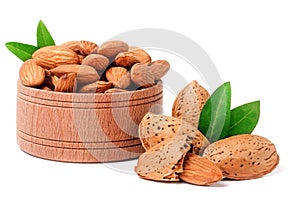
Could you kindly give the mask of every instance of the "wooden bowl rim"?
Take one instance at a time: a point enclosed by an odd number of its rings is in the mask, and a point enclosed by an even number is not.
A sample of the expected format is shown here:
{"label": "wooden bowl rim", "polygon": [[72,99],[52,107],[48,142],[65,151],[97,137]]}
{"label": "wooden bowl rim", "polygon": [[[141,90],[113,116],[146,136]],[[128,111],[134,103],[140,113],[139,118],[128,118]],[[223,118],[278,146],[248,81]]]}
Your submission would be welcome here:
{"label": "wooden bowl rim", "polygon": [[18,79],[18,92],[30,97],[38,99],[42,99],[46,100],[66,102],[74,102],[74,100],[78,101],[77,100],[85,102],[94,102],[92,103],[99,102],[117,102],[128,101],[128,100],[132,101],[144,99],[150,97],[156,96],[162,94],[162,82],[160,79],[154,86],[143,89],[132,91],[113,93],[70,93],[60,92],[48,91],[36,88],[25,86]]}

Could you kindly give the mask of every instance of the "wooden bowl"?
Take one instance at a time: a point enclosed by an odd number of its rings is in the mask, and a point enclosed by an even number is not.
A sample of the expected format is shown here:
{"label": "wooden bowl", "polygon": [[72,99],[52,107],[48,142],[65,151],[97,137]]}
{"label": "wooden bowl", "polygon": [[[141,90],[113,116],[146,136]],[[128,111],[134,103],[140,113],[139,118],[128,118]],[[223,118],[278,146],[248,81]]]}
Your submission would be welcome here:
{"label": "wooden bowl", "polygon": [[17,141],[20,148],[24,151],[32,155],[42,158],[59,161],[88,163],[91,162],[105,162],[125,160],[138,157],[144,150],[138,136],[138,125],[144,115],[148,112],[162,113],[162,105],[163,89],[161,80],[155,86],[145,89],[119,93],[97,94],[64,93],[41,90],[24,86],[18,80],[17,109]]}

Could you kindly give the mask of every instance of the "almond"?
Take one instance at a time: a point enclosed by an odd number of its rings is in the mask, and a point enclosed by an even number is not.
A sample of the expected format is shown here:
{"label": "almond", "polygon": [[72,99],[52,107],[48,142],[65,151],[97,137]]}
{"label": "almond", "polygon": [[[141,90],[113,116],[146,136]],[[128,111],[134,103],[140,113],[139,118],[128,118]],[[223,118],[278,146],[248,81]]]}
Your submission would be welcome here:
{"label": "almond", "polygon": [[106,57],[111,58],[115,57],[118,53],[127,51],[128,49],[128,44],[122,41],[118,40],[112,40],[114,41],[109,41],[104,43],[98,48],[95,50],[94,51],[98,54],[102,55]]}
{"label": "almond", "polygon": [[150,55],[144,50],[140,48],[132,48],[128,51],[134,54],[133,55],[139,60],[139,63],[144,64],[150,64],[152,60]]}
{"label": "almond", "polygon": [[100,78],[97,72],[94,68],[90,66],[84,65],[72,64],[74,65],[61,65],[57,67],[50,70],[51,74],[56,76],[60,77],[64,75],[69,73],[73,73],[77,74],[77,80],[79,83],[86,84],[94,82],[99,80]]}
{"label": "almond", "polygon": [[123,89],[117,88],[111,88],[107,90],[106,89],[105,93],[115,93],[126,92],[128,91]]}
{"label": "almond", "polygon": [[130,84],[130,73],[125,68],[121,67],[110,67],[106,72],[106,77],[108,81],[112,82],[113,86],[119,88],[127,88]]}
{"label": "almond", "polygon": [[109,63],[109,59],[107,57],[100,55],[96,54],[92,54],[87,56],[83,59],[82,64],[84,65],[88,65],[94,68],[99,71],[103,71],[108,67]]}
{"label": "almond", "polygon": [[150,71],[150,67],[146,64],[142,64],[138,63],[134,65],[133,66],[131,69],[131,79],[135,84],[139,86],[146,87],[151,86],[155,84],[155,80],[153,75]]}
{"label": "almond", "polygon": [[112,83],[111,82],[97,81],[96,82],[89,84],[83,86],[79,91],[81,93],[103,93],[107,90],[112,87]]}
{"label": "almond", "polygon": [[172,111],[172,116],[183,120],[192,124],[193,126],[198,127],[198,124],[200,113],[204,105],[210,96],[207,90],[203,87],[196,81],[194,80],[182,89],[178,94],[173,104]]}
{"label": "almond", "polygon": [[59,78],[57,76],[53,75],[51,77],[51,81],[54,86],[56,86]]}
{"label": "almond", "polygon": [[146,64],[150,64],[151,62],[151,58],[149,54],[147,52],[140,48],[133,48],[125,52],[123,52],[118,54],[115,59],[115,63],[116,65],[125,67],[130,68],[135,64],[137,63]]}
{"label": "almond", "polygon": [[61,46],[66,47],[72,50],[77,53],[77,54],[86,56],[90,54],[98,45],[95,43],[89,41],[85,41],[83,40],[81,41],[70,41],[65,43],[59,46]]}
{"label": "almond", "polygon": [[215,163],[222,171],[224,176],[231,179],[239,180],[252,179],[261,177],[271,172],[275,169],[279,162],[279,157],[276,151],[275,145],[265,138],[257,135],[245,134],[234,136],[224,139],[218,141],[208,146],[204,151],[203,156]]}
{"label": "almond", "polygon": [[68,73],[77,73],[81,65],[77,64],[69,64],[67,65],[61,65],[55,68],[49,70],[50,74],[55,76],[60,77]]}
{"label": "almond", "polygon": [[41,84],[41,88],[46,87],[51,88],[49,89],[54,90],[55,85],[53,84],[52,80],[52,76],[50,74],[46,74],[45,79],[42,85]]}
{"label": "almond", "polygon": [[76,53],[70,49],[66,47],[58,46],[47,46],[39,49],[33,53],[32,57],[36,62],[36,63],[42,67],[47,69],[51,69],[56,67],[60,65],[70,64],[74,64],[78,63],[79,59]]}
{"label": "almond", "polygon": [[115,65],[124,67],[129,68],[131,68],[134,64],[139,63],[139,61],[137,57],[132,54],[134,53],[130,52],[122,52],[118,54],[115,59],[114,62]]}
{"label": "almond", "polygon": [[180,179],[181,179],[186,182],[197,185],[210,185],[222,180],[223,177],[222,172],[218,166],[211,161],[206,158],[198,156],[198,155],[191,153],[187,153],[184,160],[183,167],[183,172],[179,174]]}
{"label": "almond", "polygon": [[52,89],[46,86],[44,86],[40,89],[47,91],[52,91]]}
{"label": "almond", "polygon": [[152,73],[155,80],[159,80],[168,72],[170,68],[170,64],[165,60],[158,60],[153,62],[152,62],[150,66],[150,72]]}
{"label": "almond", "polygon": [[72,92],[76,91],[77,84],[76,77],[76,73],[69,73],[64,75],[59,78],[55,87],[54,91],[59,92]]}
{"label": "almond", "polygon": [[82,64],[82,62],[85,57],[86,56],[80,55],[78,53],[78,64]]}
{"label": "almond", "polygon": [[19,76],[21,81],[23,85],[33,87],[42,85],[45,79],[45,70],[37,64],[35,60],[31,59],[29,59],[23,63],[19,71]]}

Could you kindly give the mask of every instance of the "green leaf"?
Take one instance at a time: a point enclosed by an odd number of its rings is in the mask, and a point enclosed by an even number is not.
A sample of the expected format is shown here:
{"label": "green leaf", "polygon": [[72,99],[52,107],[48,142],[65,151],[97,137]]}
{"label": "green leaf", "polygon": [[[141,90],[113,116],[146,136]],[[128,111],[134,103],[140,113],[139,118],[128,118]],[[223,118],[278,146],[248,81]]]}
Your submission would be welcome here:
{"label": "green leaf", "polygon": [[211,143],[218,140],[224,138],[230,124],[230,117],[231,95],[231,89],[230,82],[227,82],[220,86],[219,86],[207,101],[203,108],[200,115],[199,122],[199,129],[207,138]]}
{"label": "green leaf", "polygon": [[244,134],[246,133],[248,134],[252,132],[256,126],[259,120],[260,110],[260,101],[253,101],[255,102],[248,103],[235,108],[231,111],[230,126],[230,127],[227,133],[227,137],[240,134]]}
{"label": "green leaf", "polygon": [[9,42],[5,44],[8,49],[15,55],[23,61],[25,61],[32,58],[32,54],[39,48],[37,47],[32,45],[26,44],[15,42]]}
{"label": "green leaf", "polygon": [[55,45],[55,43],[50,33],[45,25],[42,21],[43,20],[40,20],[37,28],[37,45],[40,49],[42,47]]}

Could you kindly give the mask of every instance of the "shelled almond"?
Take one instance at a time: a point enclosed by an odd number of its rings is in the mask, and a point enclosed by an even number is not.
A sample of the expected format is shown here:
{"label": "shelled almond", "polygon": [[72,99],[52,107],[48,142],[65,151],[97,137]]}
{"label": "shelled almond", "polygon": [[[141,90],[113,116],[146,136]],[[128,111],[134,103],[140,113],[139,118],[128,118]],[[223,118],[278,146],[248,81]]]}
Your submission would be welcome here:
{"label": "shelled almond", "polygon": [[150,87],[154,85],[166,74],[170,67],[167,61],[161,60],[152,62],[151,56],[143,49],[136,47],[129,47],[127,43],[118,40],[108,41],[98,46],[96,43],[82,40],[83,41],[70,41],[57,46],[48,46],[40,48],[33,53],[32,58],[25,62],[22,66],[19,74],[21,82],[26,86],[33,87],[49,91],[64,92],[99,93],[111,93],[135,90]]}

